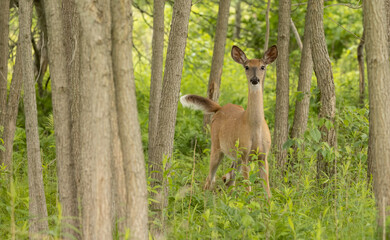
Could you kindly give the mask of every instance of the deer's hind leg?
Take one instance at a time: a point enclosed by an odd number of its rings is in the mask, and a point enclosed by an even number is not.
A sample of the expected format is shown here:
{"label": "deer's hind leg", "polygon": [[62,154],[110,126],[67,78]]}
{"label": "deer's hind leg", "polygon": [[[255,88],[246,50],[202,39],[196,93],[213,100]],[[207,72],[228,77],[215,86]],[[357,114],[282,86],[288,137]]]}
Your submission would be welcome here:
{"label": "deer's hind leg", "polygon": [[206,180],[206,182],[204,186],[204,190],[209,190],[213,189],[215,182],[215,175],[217,170],[220,163],[223,158],[224,154],[218,149],[214,146],[214,148],[212,144],[211,150],[210,157],[209,174]]}
{"label": "deer's hind leg", "polygon": [[227,187],[234,186],[235,184],[235,170],[239,171],[240,169],[240,164],[236,161],[238,160],[233,160],[233,161],[230,167],[232,170],[225,174],[222,178],[223,181]]}

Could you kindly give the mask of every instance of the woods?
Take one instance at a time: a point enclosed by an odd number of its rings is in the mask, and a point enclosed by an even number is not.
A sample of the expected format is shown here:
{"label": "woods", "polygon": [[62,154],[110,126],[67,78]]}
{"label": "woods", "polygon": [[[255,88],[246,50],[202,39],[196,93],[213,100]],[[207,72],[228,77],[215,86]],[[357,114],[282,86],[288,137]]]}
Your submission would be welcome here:
{"label": "woods", "polygon": [[[390,14],[390,1],[328,0],[270,0],[254,1],[232,0],[211,1],[163,0],[78,0],[49,1],[45,0],[3,0],[0,12],[0,239],[341,239],[389,239],[390,114],[387,104],[390,100]],[[206,111],[195,111],[187,106]]]}

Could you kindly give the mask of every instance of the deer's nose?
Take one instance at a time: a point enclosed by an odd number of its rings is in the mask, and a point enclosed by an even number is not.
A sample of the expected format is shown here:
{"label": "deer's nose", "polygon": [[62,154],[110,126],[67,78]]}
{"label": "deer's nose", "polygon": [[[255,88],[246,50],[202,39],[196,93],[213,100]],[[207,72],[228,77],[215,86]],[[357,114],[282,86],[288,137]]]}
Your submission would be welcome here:
{"label": "deer's nose", "polygon": [[253,85],[257,85],[260,81],[259,78],[255,77],[254,77],[250,79],[250,81]]}

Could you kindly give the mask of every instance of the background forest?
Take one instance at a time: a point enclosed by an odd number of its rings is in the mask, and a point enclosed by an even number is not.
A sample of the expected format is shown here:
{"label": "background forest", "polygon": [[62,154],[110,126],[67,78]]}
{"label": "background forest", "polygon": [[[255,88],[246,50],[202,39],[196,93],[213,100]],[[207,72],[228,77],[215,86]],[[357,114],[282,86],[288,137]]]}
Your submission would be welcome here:
{"label": "background forest", "polygon": [[[369,106],[367,86],[367,72],[359,72],[358,49],[363,44],[363,3],[359,0],[324,0],[323,25],[327,49],[331,63],[336,98],[334,120],[330,121],[320,118],[321,97],[316,75],[312,69],[308,109],[307,128],[299,138],[292,135],[296,102],[302,100],[306,95],[298,89],[302,51],[300,44],[304,41],[305,19],[307,12],[307,2],[300,0],[291,0],[291,21],[288,46],[288,102],[287,137],[282,144],[282,150],[286,153],[284,165],[280,164],[274,148],[268,157],[272,198],[268,199],[258,176],[259,168],[256,163],[251,163],[250,178],[252,192],[246,192],[242,174],[238,174],[235,188],[226,188],[220,178],[230,170],[231,160],[225,157],[218,171],[215,191],[204,191],[203,186],[209,170],[210,144],[210,132],[204,129],[202,112],[184,108],[178,103],[172,155],[162,159],[163,169],[160,173],[164,183],[156,184],[150,164],[149,128],[151,73],[153,49],[153,0],[133,0],[131,4],[133,13],[132,48],[136,99],[145,165],[149,206],[162,204],[162,209],[149,207],[150,238],[183,239],[372,239],[379,236],[377,208],[368,161],[369,119]],[[48,67],[46,24],[42,19],[44,1],[34,1],[32,15],[31,39],[33,51],[33,71],[35,82],[40,154],[47,211],[47,227],[38,233],[51,239],[78,239],[82,236],[87,239],[83,230],[62,216],[64,209],[59,196],[55,125],[53,106],[53,76]],[[236,45],[243,49],[249,58],[262,58],[265,44],[274,45],[278,44],[278,26],[280,19],[280,0],[270,0],[269,17],[269,40],[266,44],[267,1],[231,0],[230,4],[219,96],[220,106],[231,102],[246,108],[248,93],[244,70],[231,57],[231,47]],[[0,168],[0,239],[19,239],[34,238],[29,231],[31,221],[27,153],[26,125],[24,87],[18,106],[11,169],[4,164]],[[180,95],[193,94],[207,97],[214,42],[216,34],[219,0],[192,1],[181,79]],[[277,96],[277,64],[273,63],[267,69],[264,87],[264,113],[274,142]],[[20,2],[13,0],[10,4],[9,26],[8,93],[12,89],[11,84],[15,70],[20,28]],[[173,14],[174,1],[165,1],[163,20],[164,24],[164,63],[165,65]],[[117,239],[138,239],[132,230],[122,228],[119,216],[112,228],[112,238]],[[322,128],[335,129],[337,142],[334,147],[323,140]],[[332,167],[318,175],[318,155]],[[155,198],[161,191],[166,191],[165,205]],[[5,152],[4,142],[1,138],[0,151]],[[73,218],[82,218],[81,209],[79,215]],[[117,170],[112,170],[112,179]],[[111,144],[111,140],[107,139],[106,144]],[[297,29],[295,35],[292,26]]]}

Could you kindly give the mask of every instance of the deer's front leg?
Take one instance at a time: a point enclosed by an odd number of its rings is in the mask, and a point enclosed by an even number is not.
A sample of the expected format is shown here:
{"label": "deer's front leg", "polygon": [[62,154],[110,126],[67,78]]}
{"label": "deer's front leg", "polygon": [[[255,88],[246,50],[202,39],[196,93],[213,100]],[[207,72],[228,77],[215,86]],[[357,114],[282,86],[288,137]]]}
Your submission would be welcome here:
{"label": "deer's front leg", "polygon": [[269,154],[261,154],[259,157],[259,159],[260,177],[264,180],[263,185],[264,189],[265,189],[269,198],[271,198],[271,195],[269,181],[269,169],[268,165],[267,156]]}

